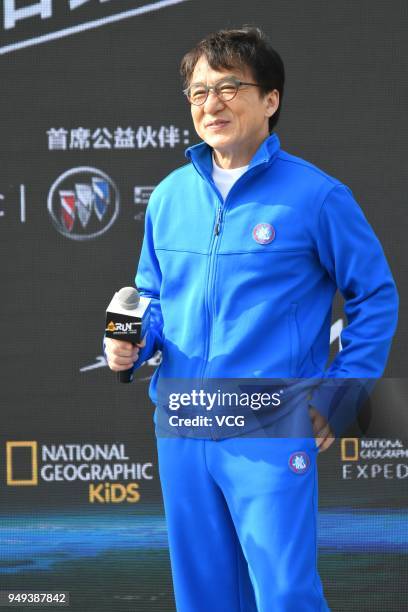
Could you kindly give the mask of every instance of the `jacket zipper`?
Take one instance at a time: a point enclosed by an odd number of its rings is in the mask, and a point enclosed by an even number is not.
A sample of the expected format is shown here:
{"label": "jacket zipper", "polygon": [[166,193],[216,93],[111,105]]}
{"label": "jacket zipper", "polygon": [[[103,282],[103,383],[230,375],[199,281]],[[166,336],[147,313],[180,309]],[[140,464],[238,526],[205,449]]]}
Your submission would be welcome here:
{"label": "jacket zipper", "polygon": [[214,230],[215,236],[218,236],[220,232],[221,222],[222,212],[222,208],[221,204],[219,204],[217,212],[217,215],[216,222]]}
{"label": "jacket zipper", "polygon": [[[219,242],[219,237],[222,229],[223,215],[224,211],[224,218],[230,199],[231,193],[237,188],[238,184],[248,180],[248,171],[236,180],[223,203],[221,195],[210,180],[210,184],[214,190],[219,200],[211,243],[210,246],[208,270],[206,277],[205,301],[206,319],[206,332],[202,371],[199,379],[205,379],[205,375],[208,368],[208,358],[210,353],[210,349],[213,326],[213,321],[215,317],[215,299],[214,290],[215,286],[214,279],[215,279],[217,246]],[[260,164],[249,172],[251,178],[255,174],[253,170],[259,170],[264,164]]]}
{"label": "jacket zipper", "polygon": [[205,302],[206,324],[205,344],[204,349],[203,364],[200,378],[204,379],[209,354],[211,334],[212,334],[212,317],[214,317],[214,298],[211,294],[213,287],[213,275],[216,259],[214,255],[218,241],[218,237],[221,229],[222,209],[222,201],[221,198],[218,204],[215,223],[210,246],[209,258],[205,283]]}
{"label": "jacket zipper", "polygon": [[290,312],[290,318],[289,322],[290,326],[291,353],[291,359],[290,370],[291,378],[297,378],[298,376],[299,354],[300,350],[299,333],[297,319],[297,312],[298,304],[292,302]]}

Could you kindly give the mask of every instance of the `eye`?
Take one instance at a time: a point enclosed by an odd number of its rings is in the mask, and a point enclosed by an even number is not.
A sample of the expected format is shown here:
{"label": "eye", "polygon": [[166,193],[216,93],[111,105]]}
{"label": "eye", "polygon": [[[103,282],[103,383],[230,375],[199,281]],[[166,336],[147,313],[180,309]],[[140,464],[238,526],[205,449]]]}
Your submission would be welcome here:
{"label": "eye", "polygon": [[206,91],[204,87],[200,86],[195,86],[191,88],[189,94],[192,99],[198,99],[205,96],[206,95]]}
{"label": "eye", "polygon": [[218,86],[219,91],[223,93],[230,93],[236,90],[236,85],[230,82],[226,82]]}
{"label": "eye", "polygon": [[237,91],[237,86],[235,82],[228,80],[225,81],[220,83],[219,83],[217,87],[217,92],[220,97],[226,101],[232,99],[235,95]]}

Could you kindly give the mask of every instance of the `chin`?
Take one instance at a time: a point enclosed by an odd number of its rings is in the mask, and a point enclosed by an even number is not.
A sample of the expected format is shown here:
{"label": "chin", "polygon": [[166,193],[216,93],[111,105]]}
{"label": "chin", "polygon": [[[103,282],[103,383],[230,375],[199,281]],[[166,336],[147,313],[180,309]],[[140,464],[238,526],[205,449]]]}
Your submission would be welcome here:
{"label": "chin", "polygon": [[231,142],[231,138],[226,137],[225,135],[219,134],[204,134],[202,138],[203,138],[208,145],[215,148],[219,148],[229,146]]}

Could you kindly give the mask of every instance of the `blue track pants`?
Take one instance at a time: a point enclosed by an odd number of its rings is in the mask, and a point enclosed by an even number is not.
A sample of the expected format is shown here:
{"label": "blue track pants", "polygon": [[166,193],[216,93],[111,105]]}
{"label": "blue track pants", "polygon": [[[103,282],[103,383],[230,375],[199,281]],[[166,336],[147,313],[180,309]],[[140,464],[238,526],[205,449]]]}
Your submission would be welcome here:
{"label": "blue track pants", "polygon": [[233,438],[218,441],[181,438],[158,438],[159,468],[167,522],[177,612],[328,612],[317,568],[317,540],[316,535],[318,504],[317,451],[314,438]]}

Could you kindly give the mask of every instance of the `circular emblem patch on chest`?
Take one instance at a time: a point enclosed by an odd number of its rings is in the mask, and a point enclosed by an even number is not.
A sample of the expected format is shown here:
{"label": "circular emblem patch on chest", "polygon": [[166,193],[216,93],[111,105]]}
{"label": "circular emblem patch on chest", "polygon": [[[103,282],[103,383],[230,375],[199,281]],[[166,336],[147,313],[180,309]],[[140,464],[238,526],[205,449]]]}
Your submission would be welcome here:
{"label": "circular emblem patch on chest", "polygon": [[310,460],[308,454],[303,451],[298,451],[291,454],[289,458],[289,466],[291,470],[297,474],[301,474],[305,473],[308,469],[310,464]]}
{"label": "circular emblem patch on chest", "polygon": [[253,239],[258,243],[263,245],[268,244],[274,240],[275,236],[275,231],[274,227],[270,224],[266,223],[259,223],[253,228],[252,235]]}

